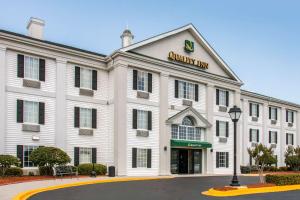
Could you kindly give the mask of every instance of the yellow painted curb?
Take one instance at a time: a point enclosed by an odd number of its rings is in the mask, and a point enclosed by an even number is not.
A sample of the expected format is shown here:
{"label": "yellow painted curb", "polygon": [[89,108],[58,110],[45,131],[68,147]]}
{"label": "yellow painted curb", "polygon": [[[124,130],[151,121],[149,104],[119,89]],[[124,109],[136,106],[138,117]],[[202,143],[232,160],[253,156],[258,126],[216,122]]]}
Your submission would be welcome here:
{"label": "yellow painted curb", "polygon": [[127,177],[125,178],[115,178],[100,180],[95,180],[79,182],[71,183],[64,184],[58,185],[42,188],[35,189],[22,192],[13,198],[13,200],[25,200],[34,195],[42,192],[53,190],[64,188],[80,186],[84,185],[97,184],[105,183],[120,182],[138,181],[151,180],[170,179],[174,177],[141,177],[131,178]]}
{"label": "yellow painted curb", "polygon": [[220,191],[212,189],[207,190],[209,191],[202,192],[203,195],[219,197],[223,197],[236,196],[254,194],[263,193],[282,192],[294,190],[300,190],[300,185],[289,185],[285,186],[274,186],[270,187],[252,188],[243,188],[235,190],[227,191]]}

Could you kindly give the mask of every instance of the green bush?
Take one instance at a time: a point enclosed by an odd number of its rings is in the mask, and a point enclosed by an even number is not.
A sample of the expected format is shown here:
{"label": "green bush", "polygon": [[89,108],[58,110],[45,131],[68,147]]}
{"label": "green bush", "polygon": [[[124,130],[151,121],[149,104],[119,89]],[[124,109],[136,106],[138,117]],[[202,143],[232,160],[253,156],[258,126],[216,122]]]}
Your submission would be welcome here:
{"label": "green bush", "polygon": [[281,171],[289,171],[289,168],[287,167],[279,167],[278,170]]}
{"label": "green bush", "polygon": [[266,181],[267,183],[271,183],[279,186],[284,185],[291,185],[300,184],[300,174],[290,174],[286,175],[266,175]]}
{"label": "green bush", "polygon": [[57,165],[64,165],[70,162],[71,160],[69,156],[62,150],[58,148],[54,147],[39,147],[31,152],[30,156],[30,160],[36,165],[39,166],[40,175],[53,175],[53,172],[52,167],[56,166]]}
{"label": "green bush", "polygon": [[35,176],[34,172],[30,172],[29,171],[28,176]]}
{"label": "green bush", "polygon": [[[80,164],[78,167],[78,171],[79,175],[90,175],[93,169],[93,164],[88,163],[86,164]],[[105,175],[107,172],[107,167],[105,165],[99,164],[94,164],[94,169],[97,175]]]}
{"label": "green bush", "polygon": [[18,158],[14,156],[10,155],[0,155],[0,162],[1,176],[5,175],[5,171],[11,167],[12,166],[19,166],[20,162]]}
{"label": "green bush", "polygon": [[10,167],[12,168],[8,168],[5,172],[5,176],[22,176],[23,174],[23,172],[21,168],[17,167]]}

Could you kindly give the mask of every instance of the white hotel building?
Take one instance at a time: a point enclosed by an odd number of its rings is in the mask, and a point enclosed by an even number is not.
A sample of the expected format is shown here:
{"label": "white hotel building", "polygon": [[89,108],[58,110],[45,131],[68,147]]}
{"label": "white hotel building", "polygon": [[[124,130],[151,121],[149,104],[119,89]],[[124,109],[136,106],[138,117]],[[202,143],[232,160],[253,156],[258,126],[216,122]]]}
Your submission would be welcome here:
{"label": "white hotel building", "polygon": [[44,21],[32,17],[27,25],[28,36],[3,30],[0,31],[0,154],[9,154],[17,156],[21,159],[24,171],[37,170],[28,159],[31,150],[40,146],[56,146],[66,151],[71,158],[74,165],[89,162],[94,162],[116,167],[116,175],[159,175],[197,173],[208,174],[228,174],[233,172],[233,125],[227,111],[234,105],[240,107],[243,113],[238,123],[238,166],[250,164],[247,148],[259,143],[274,147],[279,166],[284,166],[284,153],[288,145],[300,145],[300,105],[247,91],[241,90],[243,83],[207,42],[192,24],[134,43],[132,33],[127,28],[122,35],[122,47],[109,55],[104,55],[44,40],[43,35]]}

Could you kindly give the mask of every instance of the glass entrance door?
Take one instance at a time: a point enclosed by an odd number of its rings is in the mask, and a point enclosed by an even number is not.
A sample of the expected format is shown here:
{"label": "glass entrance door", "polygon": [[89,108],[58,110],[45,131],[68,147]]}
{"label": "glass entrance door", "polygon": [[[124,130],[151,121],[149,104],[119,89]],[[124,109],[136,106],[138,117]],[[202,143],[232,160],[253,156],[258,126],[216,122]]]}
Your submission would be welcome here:
{"label": "glass entrance door", "polygon": [[192,150],[193,152],[193,165],[194,173],[202,173],[202,151],[201,149],[199,150]]}
{"label": "glass entrance door", "polygon": [[178,149],[172,148],[171,153],[171,173],[174,174],[194,174],[202,173],[202,150],[200,149]]}

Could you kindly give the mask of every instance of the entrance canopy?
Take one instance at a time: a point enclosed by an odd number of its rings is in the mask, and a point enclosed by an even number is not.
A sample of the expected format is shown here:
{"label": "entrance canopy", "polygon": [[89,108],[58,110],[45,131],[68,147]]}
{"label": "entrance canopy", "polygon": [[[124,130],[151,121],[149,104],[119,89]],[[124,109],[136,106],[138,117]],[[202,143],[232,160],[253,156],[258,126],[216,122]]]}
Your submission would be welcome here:
{"label": "entrance canopy", "polygon": [[186,148],[211,148],[212,146],[212,144],[204,141],[197,141],[181,140],[177,140],[171,139],[171,147],[173,148],[177,147]]}

